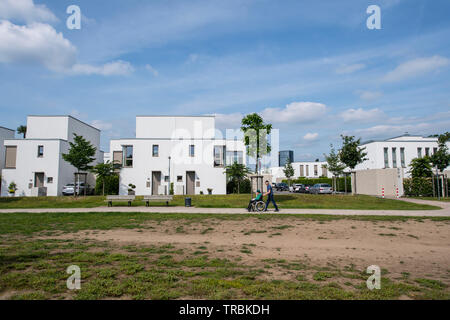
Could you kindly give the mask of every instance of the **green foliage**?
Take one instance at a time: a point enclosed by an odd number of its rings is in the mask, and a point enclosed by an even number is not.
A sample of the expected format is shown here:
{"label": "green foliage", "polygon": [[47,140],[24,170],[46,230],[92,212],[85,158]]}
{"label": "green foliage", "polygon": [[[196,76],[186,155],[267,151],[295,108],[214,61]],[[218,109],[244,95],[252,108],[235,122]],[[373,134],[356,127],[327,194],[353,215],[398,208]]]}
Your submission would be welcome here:
{"label": "green foliage", "polygon": [[240,189],[240,184],[245,180],[250,171],[245,165],[234,162],[233,164],[225,167],[225,172],[227,176],[228,183],[233,182],[233,192],[237,191],[237,193],[240,193],[241,187]]}
{"label": "green foliage", "polygon": [[[96,182],[95,191],[96,194],[99,195],[103,194],[110,195],[117,195],[119,192],[119,176],[117,175],[109,175],[111,176],[106,176],[103,178],[97,178]],[[104,188],[104,193],[103,192],[103,186]]]}
{"label": "green foliage", "polygon": [[447,142],[450,141],[450,133],[448,132],[447,132],[439,136],[438,141],[438,145],[439,147],[437,151],[431,157],[431,161],[433,165],[433,166],[437,166],[438,170],[442,172],[449,166],[450,162],[450,154],[447,146]]}
{"label": "green foliage", "polygon": [[327,162],[327,168],[333,175],[337,176],[341,175],[346,167],[346,165],[342,163],[339,157],[339,155],[335,150],[332,144],[329,146],[331,147],[330,154],[328,155],[324,154],[325,159]]}
{"label": "green foliage", "polygon": [[[433,179],[435,186],[435,192],[437,192],[437,185],[439,182],[439,190],[442,190],[442,180],[436,181],[436,179],[422,177],[417,177],[413,178],[404,179],[403,182],[404,192],[406,196],[417,197],[433,197]],[[450,188],[450,180],[447,180],[448,187],[446,188]]]}
{"label": "green foliage", "polygon": [[104,186],[105,178],[114,175],[114,167],[112,163],[108,161],[105,163],[100,163],[93,167],[91,171],[96,175],[97,180],[101,180],[103,184],[103,190],[102,194],[104,195]]}
{"label": "green foliage", "polygon": [[295,173],[294,168],[292,166],[290,159],[288,159],[283,170],[284,173],[286,177],[290,182],[291,177],[293,177]]}
{"label": "green foliage", "polygon": [[[312,185],[320,183],[326,183],[330,185],[334,185],[332,183],[332,178],[322,177],[319,178],[299,178],[292,180],[293,185],[294,184],[301,184]],[[343,177],[338,177],[340,178],[336,178],[337,191],[344,191],[345,189],[345,178]],[[351,192],[351,179],[349,176],[346,180],[347,184],[347,191]],[[287,183],[287,180],[283,180],[283,182]]]}
{"label": "green foliage", "polygon": [[352,170],[360,163],[368,159],[364,157],[368,154],[364,151],[366,148],[359,148],[360,142],[360,138],[356,140],[354,136],[347,136],[341,135],[343,142],[342,147],[339,153],[339,157],[340,161]]}
{"label": "green foliage", "polygon": [[70,146],[69,152],[66,154],[62,154],[63,159],[69,163],[79,171],[77,172],[89,170],[93,167],[89,165],[96,159],[94,157],[96,152],[96,148],[92,146],[92,144],[81,136],[74,134],[74,142],[69,142]]}
{"label": "green foliage", "polygon": [[242,124],[241,129],[244,133],[244,142],[247,147],[247,154],[255,158],[256,162],[256,168],[255,172],[258,173],[259,165],[259,161],[260,157],[267,154],[271,152],[271,147],[267,137],[271,132],[272,128],[272,124],[266,124],[261,116],[256,113],[254,113],[245,116],[240,123]]}
{"label": "green foliage", "polygon": [[8,192],[11,193],[15,193],[17,190],[17,186],[15,182],[11,182],[8,187]]}
{"label": "green foliage", "polygon": [[26,138],[27,128],[28,127],[24,125],[20,125],[17,129],[17,133],[22,134],[24,139]]}
{"label": "green foliage", "polygon": [[235,193],[239,193],[246,194],[251,193],[251,183],[249,179],[244,179],[239,183],[239,187],[235,181],[231,180],[227,183],[227,192],[228,194]]}
{"label": "green foliage", "polygon": [[431,177],[432,175],[432,169],[430,159],[429,157],[425,156],[426,157],[419,158],[415,158],[411,161],[410,166],[411,168],[409,172],[410,172],[412,178]]}

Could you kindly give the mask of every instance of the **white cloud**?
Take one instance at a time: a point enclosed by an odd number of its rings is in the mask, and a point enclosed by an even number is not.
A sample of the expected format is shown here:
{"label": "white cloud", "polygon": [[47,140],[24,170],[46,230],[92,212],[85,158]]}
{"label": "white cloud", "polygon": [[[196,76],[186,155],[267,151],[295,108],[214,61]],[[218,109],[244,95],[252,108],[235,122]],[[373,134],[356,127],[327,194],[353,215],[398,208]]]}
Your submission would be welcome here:
{"label": "white cloud", "polygon": [[352,109],[345,110],[344,112],[340,113],[340,117],[346,122],[367,122],[377,120],[384,116],[384,115],[383,111],[377,108],[376,108],[368,110],[361,109],[363,108],[354,109],[350,108]]}
{"label": "white cloud", "polygon": [[312,141],[317,140],[317,139],[319,135],[318,133],[308,133],[302,138],[307,141]]}
{"label": "white cloud", "polygon": [[146,70],[150,72],[156,77],[159,75],[159,72],[149,64],[146,64],[145,67]]}
{"label": "white cloud", "polygon": [[15,20],[28,23],[35,22],[54,22],[58,21],[55,15],[44,5],[38,5],[34,4],[33,0],[0,0],[0,19]]}
{"label": "white cloud", "polygon": [[372,91],[360,91],[358,92],[360,99],[368,101],[372,101],[377,99],[384,95],[383,94],[382,92]]}
{"label": "white cloud", "polygon": [[294,102],[289,104],[284,108],[267,108],[263,110],[261,114],[266,122],[291,123],[301,123],[311,121],[319,120],[326,112],[327,108],[324,104],[311,102]]}
{"label": "white cloud", "polygon": [[68,40],[63,37],[62,33],[57,33],[53,27],[47,24],[38,23],[34,23],[28,26],[21,26],[13,24],[8,21],[0,21],[0,62],[7,63],[39,63],[54,71],[60,71],[71,67],[76,61],[76,49]]}
{"label": "white cloud", "polygon": [[401,64],[392,71],[386,74],[383,80],[390,82],[398,81],[409,78],[414,77],[434,71],[437,71],[446,66],[449,65],[450,61],[448,58],[436,55],[435,56],[423,58],[414,59]]}
{"label": "white cloud", "polygon": [[91,123],[92,126],[98,129],[103,130],[108,130],[112,129],[112,124],[107,122],[105,122],[101,120],[93,120]]}
{"label": "white cloud", "polygon": [[23,26],[17,25],[5,20],[0,22],[0,63],[17,63],[40,64],[52,71],[76,75],[88,75],[95,74],[107,76],[114,75],[126,75],[132,73],[134,69],[129,62],[117,61],[98,66],[77,63],[77,48],[73,46],[69,40],[65,39],[62,33],[58,33],[53,27],[47,24],[39,23],[34,23]]}
{"label": "white cloud", "polygon": [[353,73],[362,69],[366,67],[365,66],[364,64],[354,64],[350,65],[346,65],[342,66],[339,67],[335,70],[337,74],[348,74]]}
{"label": "white cloud", "polygon": [[216,127],[220,129],[231,129],[240,128],[241,124],[241,121],[244,116],[242,113],[233,113],[229,114],[213,114],[215,115],[215,119]]}
{"label": "white cloud", "polygon": [[105,76],[120,75],[127,75],[131,74],[134,70],[133,66],[128,62],[119,60],[119,61],[110,62],[103,65],[97,66],[86,64],[74,64],[69,72],[73,74],[82,75],[101,75]]}

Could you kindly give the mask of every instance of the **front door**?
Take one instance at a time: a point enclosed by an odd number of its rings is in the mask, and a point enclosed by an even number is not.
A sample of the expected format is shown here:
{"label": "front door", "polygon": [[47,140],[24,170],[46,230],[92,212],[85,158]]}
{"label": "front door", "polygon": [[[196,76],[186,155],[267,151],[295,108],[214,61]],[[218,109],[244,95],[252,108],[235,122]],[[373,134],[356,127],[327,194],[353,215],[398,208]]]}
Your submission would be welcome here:
{"label": "front door", "polygon": [[158,195],[158,191],[159,187],[161,184],[161,172],[159,171],[153,171],[152,174],[152,195]]}
{"label": "front door", "polygon": [[43,187],[44,185],[44,173],[38,172],[36,172],[35,175],[35,181],[34,186],[37,187]]}
{"label": "front door", "polygon": [[195,171],[187,171],[186,174],[186,194],[190,195],[194,195],[195,193]]}

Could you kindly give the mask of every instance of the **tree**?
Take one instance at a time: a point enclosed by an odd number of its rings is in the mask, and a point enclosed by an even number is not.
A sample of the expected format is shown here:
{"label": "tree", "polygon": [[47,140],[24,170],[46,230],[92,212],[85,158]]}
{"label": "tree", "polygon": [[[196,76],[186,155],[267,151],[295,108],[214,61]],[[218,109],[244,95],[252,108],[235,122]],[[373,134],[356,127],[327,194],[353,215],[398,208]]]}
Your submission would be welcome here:
{"label": "tree", "polygon": [[289,182],[289,186],[291,183],[291,177],[293,177],[295,172],[294,173],[294,168],[292,166],[290,159],[287,159],[287,161],[283,170],[284,173]]}
{"label": "tree", "polygon": [[[70,146],[68,154],[61,154],[64,160],[69,163],[77,169],[77,175],[79,181],[79,175],[81,171],[86,171],[91,169],[93,167],[89,165],[95,160],[94,156],[96,152],[96,148],[88,141],[81,136],[74,134],[74,142],[69,142]],[[77,185],[76,180],[75,182],[75,186]],[[75,191],[78,191],[76,186]]]}
{"label": "tree", "polygon": [[20,134],[22,134],[24,139],[26,138],[27,126],[23,125],[20,125],[17,129],[17,133]]}
{"label": "tree", "polygon": [[410,173],[412,178],[432,177],[432,168],[429,157],[425,156],[426,157],[412,159],[410,165],[411,168],[409,172]]}
{"label": "tree", "polygon": [[438,149],[431,157],[431,162],[435,168],[436,166],[440,172],[442,172],[449,166],[450,162],[450,156],[449,151],[447,146],[447,142],[450,141],[450,133],[448,132],[447,132],[438,136]]}
{"label": "tree", "polygon": [[114,175],[114,164],[109,161],[105,162],[107,163],[100,163],[93,167],[91,170],[96,176],[97,179],[101,180],[102,184],[102,195],[105,195],[105,180],[110,176]]}
{"label": "tree", "polygon": [[[334,177],[339,177],[343,172],[346,167],[346,165],[341,162],[339,156],[339,155],[335,150],[332,144],[330,144],[330,149],[331,147],[330,154],[328,155],[324,154],[325,159],[327,163],[327,169],[332,173]],[[335,187],[335,191],[337,190],[336,185]],[[336,180],[335,178],[334,181]]]}
{"label": "tree", "polygon": [[260,157],[267,154],[271,152],[271,147],[267,139],[267,135],[271,134],[272,126],[273,125],[264,123],[262,117],[256,113],[254,113],[245,116],[240,123],[242,124],[241,129],[244,133],[244,142],[247,147],[247,154],[255,158],[256,160],[256,164],[255,173],[259,173],[259,161]]}
{"label": "tree", "polygon": [[229,181],[232,181],[237,185],[238,193],[240,193],[240,184],[246,177],[250,172],[250,171],[245,165],[234,162],[233,164],[225,167],[225,172]]}
{"label": "tree", "polygon": [[339,152],[339,157],[340,161],[352,170],[360,163],[368,159],[364,157],[366,157],[367,153],[363,151],[367,148],[359,148],[360,142],[360,138],[356,140],[354,136],[347,136],[341,135],[343,142],[342,148]]}

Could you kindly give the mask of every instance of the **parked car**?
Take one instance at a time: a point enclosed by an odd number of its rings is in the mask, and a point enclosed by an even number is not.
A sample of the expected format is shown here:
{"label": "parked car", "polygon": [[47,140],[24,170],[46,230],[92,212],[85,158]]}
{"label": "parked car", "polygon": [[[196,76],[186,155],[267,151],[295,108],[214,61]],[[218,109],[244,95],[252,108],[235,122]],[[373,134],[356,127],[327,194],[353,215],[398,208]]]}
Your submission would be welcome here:
{"label": "parked car", "polygon": [[321,183],[320,184],[316,184],[308,190],[312,194],[331,194],[332,192],[332,188],[329,184]]}
{"label": "parked car", "polygon": [[[93,193],[93,189],[90,188],[89,185],[85,186],[84,182],[81,182],[78,188],[78,183],[77,186],[77,192],[79,195],[83,195],[85,194],[85,190],[86,188],[86,193],[87,195],[91,195]],[[62,194],[66,196],[73,196],[75,193],[75,185],[74,183],[70,183],[64,186],[63,187]]]}
{"label": "parked car", "polygon": [[293,187],[293,192],[298,193],[305,193],[307,192],[305,186],[306,185],[300,184],[294,184]]}
{"label": "parked car", "polygon": [[289,191],[289,186],[285,183],[277,183],[275,187],[276,191]]}
{"label": "parked car", "polygon": [[312,186],[313,185],[306,184],[304,185],[305,191],[305,193],[310,193],[310,189]]}

